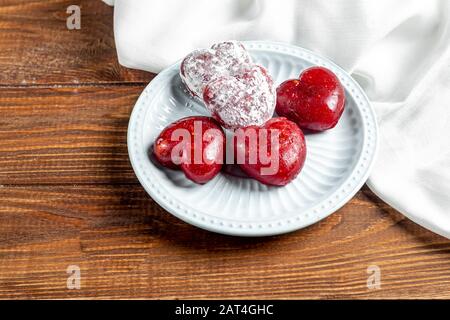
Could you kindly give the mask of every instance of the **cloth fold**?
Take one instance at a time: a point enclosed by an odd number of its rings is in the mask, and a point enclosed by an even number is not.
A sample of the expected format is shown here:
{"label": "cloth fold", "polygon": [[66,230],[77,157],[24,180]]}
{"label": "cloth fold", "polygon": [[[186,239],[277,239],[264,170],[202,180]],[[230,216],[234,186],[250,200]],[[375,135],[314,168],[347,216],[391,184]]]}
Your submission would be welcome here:
{"label": "cloth fold", "polygon": [[287,42],[301,46],[319,53],[331,59],[348,71],[365,89],[377,113],[380,129],[380,148],[378,158],[368,182],[369,187],[382,199],[412,220],[450,239],[450,115],[450,2],[446,0],[340,0],[336,1],[320,0],[224,0],[218,1],[200,0],[110,0],[105,2],[115,5],[114,22],[116,46],[120,63],[127,67],[158,72],[196,48],[209,46],[214,42],[231,39],[244,40],[267,40]]}

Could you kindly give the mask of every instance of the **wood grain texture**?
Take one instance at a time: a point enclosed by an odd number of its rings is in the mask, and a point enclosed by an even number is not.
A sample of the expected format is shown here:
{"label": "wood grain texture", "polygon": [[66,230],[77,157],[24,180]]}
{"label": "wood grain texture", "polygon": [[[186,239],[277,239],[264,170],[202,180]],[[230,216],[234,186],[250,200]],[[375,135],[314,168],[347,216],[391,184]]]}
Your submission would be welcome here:
{"label": "wood grain texture", "polygon": [[[447,241],[426,231],[403,218],[393,210],[376,199],[370,191],[364,189],[345,207],[325,220],[307,229],[283,236],[251,239],[222,236],[203,231],[182,222],[168,214],[150,199],[139,185],[84,186],[18,186],[2,188],[0,200],[0,297],[43,298],[72,298],[77,297],[100,298],[317,298],[388,298],[449,297],[450,273],[449,265],[450,245]],[[66,268],[70,265],[80,265],[83,287],[79,290],[66,290]],[[368,266],[373,264],[380,266],[382,273],[382,286],[380,290],[368,290],[366,284]]]}
{"label": "wood grain texture", "polygon": [[[450,297],[450,245],[446,240],[427,231],[407,220],[379,200],[366,188],[341,210],[327,219],[307,229],[283,236],[264,239],[244,239],[216,235],[190,226],[172,217],[151,200],[137,182],[129,163],[126,148],[126,129],[131,108],[142,86],[90,87],[72,88],[4,88],[0,90],[0,109],[3,116],[0,121],[0,256],[0,298],[63,298],[74,297],[107,298],[143,297],[152,298],[359,298],[371,297],[384,298]],[[82,267],[82,290],[67,290],[65,269],[72,264]],[[380,266],[382,273],[382,290],[367,290],[367,267],[373,264]]]}
{"label": "wood grain texture", "polygon": [[[117,82],[147,82],[155,76],[145,72],[128,69],[120,66],[117,60],[115,49],[113,33],[113,9],[99,0],[81,0],[77,1],[67,0],[0,0],[0,85],[30,85],[54,83],[69,83],[76,84],[80,83]],[[67,30],[66,20],[69,15],[65,12],[69,6],[75,4],[81,7],[81,30]]]}
{"label": "wood grain texture", "polygon": [[[195,228],[173,217],[154,202],[137,182],[127,157],[126,133],[130,112],[145,83],[155,75],[121,68],[116,61],[112,31],[112,9],[95,0],[78,1],[82,8],[82,30],[69,32],[65,27],[66,9],[73,1],[52,0],[46,1],[0,0],[0,299],[35,298],[202,298],[299,298],[314,299],[335,298],[450,298],[450,242],[416,225],[382,202],[366,186],[343,208],[323,221],[303,230],[281,236],[266,238],[241,238],[218,235]],[[78,265],[81,269],[81,290],[69,290],[66,285],[68,265]],[[381,267],[381,289],[367,289],[367,268],[370,264]]]}
{"label": "wood grain texture", "polygon": [[129,118],[132,108],[143,86],[122,86],[116,87],[89,86],[85,87],[65,88],[0,88],[0,161],[0,184],[56,184],[105,183],[126,183],[137,182],[129,163],[126,141],[126,135]]}

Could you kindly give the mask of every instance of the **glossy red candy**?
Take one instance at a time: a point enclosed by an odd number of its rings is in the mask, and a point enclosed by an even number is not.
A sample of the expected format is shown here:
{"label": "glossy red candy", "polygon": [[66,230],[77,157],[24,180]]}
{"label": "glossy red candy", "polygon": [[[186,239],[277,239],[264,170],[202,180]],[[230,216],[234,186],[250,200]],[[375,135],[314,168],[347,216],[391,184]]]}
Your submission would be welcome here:
{"label": "glossy red candy", "polygon": [[293,180],[299,173],[303,167],[306,156],[306,148],[305,139],[302,130],[293,122],[284,117],[270,119],[264,126],[250,126],[246,128],[236,130],[234,139],[235,147],[235,155],[237,163],[247,175],[267,185],[284,186]]}
{"label": "glossy red candy", "polygon": [[175,169],[181,169],[189,179],[197,183],[205,183],[212,179],[220,172],[223,163],[225,146],[225,135],[222,129],[216,121],[210,117],[198,116],[191,116],[172,123],[163,130],[157,138],[153,146],[153,152],[156,158],[163,166]]}
{"label": "glossy red candy", "polygon": [[276,111],[279,116],[283,116],[295,122],[303,129],[307,129],[315,131],[323,131],[335,127],[341,116],[344,110],[345,100],[345,92],[343,87],[334,73],[327,69],[322,67],[312,67],[302,72],[299,79],[287,80],[278,87],[277,92],[277,100]]}

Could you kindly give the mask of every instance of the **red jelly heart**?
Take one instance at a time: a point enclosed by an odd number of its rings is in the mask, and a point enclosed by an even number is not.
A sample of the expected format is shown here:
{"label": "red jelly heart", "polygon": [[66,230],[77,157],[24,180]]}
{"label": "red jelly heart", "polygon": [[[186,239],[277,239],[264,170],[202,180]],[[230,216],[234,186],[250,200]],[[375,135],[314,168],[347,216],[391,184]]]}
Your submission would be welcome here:
{"label": "red jelly heart", "polygon": [[344,110],[345,100],[345,92],[343,87],[334,73],[327,69],[322,67],[311,67],[301,73],[299,79],[287,80],[278,87],[277,92],[277,100],[276,111],[279,116],[283,116],[297,123],[301,128],[316,131],[323,131],[335,127]]}
{"label": "red jelly heart", "polygon": [[242,44],[236,41],[228,41],[215,44],[209,49],[202,49],[194,51],[185,57],[180,68],[180,75],[183,82],[192,95],[202,98],[204,88],[208,82],[216,79],[221,76],[228,75],[232,75],[239,69],[241,65],[251,63],[251,59],[249,54]]}
{"label": "red jelly heart", "polygon": [[172,123],[163,130],[157,138],[153,146],[153,152],[157,160],[164,166],[174,169],[180,168],[188,178],[197,183],[205,183],[212,179],[220,172],[223,163],[225,146],[225,135],[223,130],[215,120],[209,117],[199,116],[194,116],[181,119]]}
{"label": "red jelly heart", "polygon": [[209,110],[214,118],[225,127],[231,129],[246,127],[252,125],[262,125],[272,117],[275,108],[276,94],[272,79],[264,67],[253,64],[251,65],[243,65],[240,70],[233,75],[223,76],[215,80],[208,83],[204,90],[203,97],[206,106]]}
{"label": "red jelly heart", "polygon": [[270,119],[264,126],[250,126],[246,128],[236,130],[234,138],[235,148],[235,155],[237,163],[246,174],[265,184],[279,186],[284,186],[293,180],[299,173],[303,167],[306,156],[306,148],[305,139],[302,130],[293,122],[284,117]]}

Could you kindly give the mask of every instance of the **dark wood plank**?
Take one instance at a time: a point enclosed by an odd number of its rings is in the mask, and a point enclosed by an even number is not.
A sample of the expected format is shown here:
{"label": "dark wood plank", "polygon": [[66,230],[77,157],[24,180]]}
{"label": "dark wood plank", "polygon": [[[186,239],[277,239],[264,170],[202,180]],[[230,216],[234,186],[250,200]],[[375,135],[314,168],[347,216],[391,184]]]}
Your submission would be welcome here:
{"label": "dark wood plank", "polygon": [[[122,68],[117,61],[113,33],[113,9],[101,1],[85,0],[74,1],[66,0],[0,0],[0,85],[20,85],[62,83],[134,82],[147,82],[155,76],[146,72]],[[74,4],[81,6],[81,30],[68,30],[66,26],[66,20],[69,15],[66,13],[67,7]]]}
{"label": "dark wood plank", "polygon": [[[76,297],[107,298],[338,298],[450,298],[450,245],[448,241],[415,225],[378,200],[368,189],[364,189],[346,206],[335,214],[310,228],[282,236],[260,239],[228,237],[210,233],[186,224],[168,214],[152,201],[138,185],[91,186],[14,186],[2,188],[0,196],[0,298],[72,298]],[[66,270],[69,265],[78,265],[81,269],[81,290],[66,289]],[[366,285],[367,277],[366,268],[374,263],[381,268],[381,290],[369,290]]]}
{"label": "dark wood plank", "polygon": [[127,129],[130,114],[136,100],[144,86],[89,87],[55,88],[0,88],[0,162],[0,185],[17,184],[68,184],[91,183],[135,183],[136,179],[129,163],[126,141]]}

